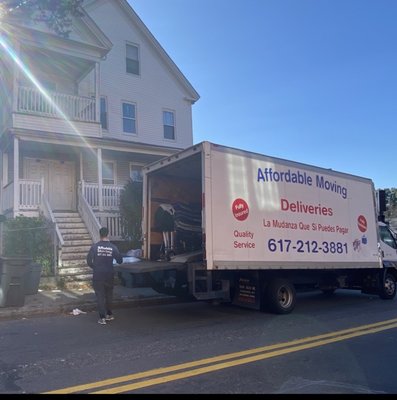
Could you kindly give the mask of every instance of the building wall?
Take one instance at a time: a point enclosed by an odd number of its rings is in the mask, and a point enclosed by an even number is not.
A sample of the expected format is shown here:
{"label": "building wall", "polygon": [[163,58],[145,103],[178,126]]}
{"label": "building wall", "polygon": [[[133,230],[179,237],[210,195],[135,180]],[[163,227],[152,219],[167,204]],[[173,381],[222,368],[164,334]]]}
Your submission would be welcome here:
{"label": "building wall", "polygon": [[[159,56],[150,42],[125,14],[115,1],[107,1],[98,3],[87,11],[99,27],[112,42],[113,47],[104,61],[100,63],[101,87],[101,95],[106,97],[108,102],[108,132],[104,132],[104,136],[143,143],[183,148],[193,145],[192,124],[192,106],[190,102],[184,99],[188,94],[185,89],[163,60]],[[137,120],[137,135],[122,133],[122,101],[130,102],[136,104]],[[126,73],[126,43],[138,45],[140,54],[140,76]],[[162,117],[164,109],[174,111],[176,128],[175,133],[175,140],[164,139]]]}

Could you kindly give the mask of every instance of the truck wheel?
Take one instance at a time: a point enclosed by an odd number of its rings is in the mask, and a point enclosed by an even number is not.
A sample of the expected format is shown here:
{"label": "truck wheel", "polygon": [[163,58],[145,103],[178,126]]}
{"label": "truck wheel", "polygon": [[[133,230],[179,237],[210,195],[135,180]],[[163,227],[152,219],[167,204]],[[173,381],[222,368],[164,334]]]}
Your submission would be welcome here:
{"label": "truck wheel", "polygon": [[386,272],[383,284],[380,291],[380,295],[379,296],[383,299],[392,299],[395,297],[396,293],[396,281],[395,277],[391,274]]}
{"label": "truck wheel", "polygon": [[286,314],[290,313],[294,309],[296,301],[296,292],[294,287],[292,283],[285,279],[275,279],[271,281],[266,291],[267,297],[268,306],[271,312],[278,314]]}

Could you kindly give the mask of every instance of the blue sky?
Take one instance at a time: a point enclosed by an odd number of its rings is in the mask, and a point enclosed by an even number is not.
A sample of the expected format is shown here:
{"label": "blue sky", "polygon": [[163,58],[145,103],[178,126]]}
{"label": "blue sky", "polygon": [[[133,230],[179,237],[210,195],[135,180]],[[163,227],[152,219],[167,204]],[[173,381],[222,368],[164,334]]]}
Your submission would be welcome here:
{"label": "blue sky", "polygon": [[193,107],[193,124],[194,144],[206,140],[216,143],[371,178],[377,188],[397,187],[397,0],[129,0],[132,7],[200,95],[200,99]]}

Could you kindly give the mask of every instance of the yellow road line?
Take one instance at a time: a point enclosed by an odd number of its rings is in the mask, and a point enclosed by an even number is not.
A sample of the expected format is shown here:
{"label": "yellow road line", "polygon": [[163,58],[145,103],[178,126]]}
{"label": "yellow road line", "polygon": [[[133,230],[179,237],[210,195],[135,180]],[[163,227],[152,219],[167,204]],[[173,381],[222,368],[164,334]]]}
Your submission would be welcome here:
{"label": "yellow road line", "polygon": [[[186,371],[131,384],[110,388],[95,392],[93,393],[120,393],[176,380],[186,378],[235,366],[282,355],[294,352],[348,339],[397,327],[397,319],[390,320],[356,327],[311,337],[291,341],[223,355],[172,366],[150,370],[115,378],[75,386],[47,392],[49,394],[59,394],[74,393],[102,387],[150,377],[191,368],[199,367],[208,364],[214,364],[209,366]],[[232,360],[227,362],[221,361]]]}

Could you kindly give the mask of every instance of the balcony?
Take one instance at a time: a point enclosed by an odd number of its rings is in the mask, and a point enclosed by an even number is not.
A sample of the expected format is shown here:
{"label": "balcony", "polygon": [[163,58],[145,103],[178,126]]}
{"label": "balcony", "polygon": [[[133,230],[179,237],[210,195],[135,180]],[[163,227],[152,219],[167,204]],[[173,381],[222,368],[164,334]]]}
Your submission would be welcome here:
{"label": "balcony", "polygon": [[87,97],[69,95],[55,92],[40,92],[39,90],[32,88],[20,86],[18,89],[18,100],[17,111],[20,112],[33,113],[48,117],[57,117],[62,118],[67,117],[67,119],[75,121],[96,122],[95,103],[95,99]]}
{"label": "balcony", "polygon": [[35,88],[23,86],[19,86],[16,104],[16,111],[13,116],[13,128],[32,129],[48,132],[55,132],[69,134],[77,134],[91,136],[101,136],[101,131],[100,124],[97,120],[96,99],[90,97],[78,96],[55,92],[47,91],[43,92]]}

